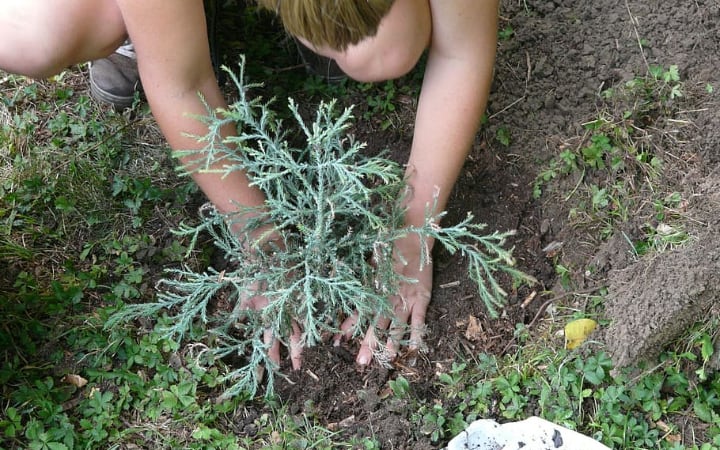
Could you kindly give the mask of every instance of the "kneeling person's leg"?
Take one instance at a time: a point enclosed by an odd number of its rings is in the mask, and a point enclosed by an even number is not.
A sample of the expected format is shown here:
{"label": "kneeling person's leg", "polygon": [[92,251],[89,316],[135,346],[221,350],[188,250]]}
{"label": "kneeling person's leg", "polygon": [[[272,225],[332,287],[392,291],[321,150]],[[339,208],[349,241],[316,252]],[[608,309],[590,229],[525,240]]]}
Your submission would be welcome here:
{"label": "kneeling person's leg", "polygon": [[10,72],[35,77],[48,77],[61,71],[67,66],[103,57],[111,53],[123,42],[126,34],[122,16],[114,0],[1,0],[0,5],[0,69]]}

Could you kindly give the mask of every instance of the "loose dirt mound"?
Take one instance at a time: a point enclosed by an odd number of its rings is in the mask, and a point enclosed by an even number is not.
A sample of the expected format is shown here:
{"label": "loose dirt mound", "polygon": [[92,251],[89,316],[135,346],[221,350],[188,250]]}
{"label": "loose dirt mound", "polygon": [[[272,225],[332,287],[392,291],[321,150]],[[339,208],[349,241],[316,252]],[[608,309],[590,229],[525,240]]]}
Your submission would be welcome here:
{"label": "loose dirt mound", "polygon": [[[692,244],[668,253],[641,259],[634,258],[628,242],[637,239],[641,224],[630,221],[621,225],[610,241],[599,245],[592,235],[586,236],[567,219],[570,205],[557,202],[558,196],[544,195],[540,215],[544,225],[543,244],[552,240],[565,243],[560,261],[576,271],[575,282],[581,287],[610,283],[607,313],[613,323],[607,333],[607,344],[617,363],[624,365],[653,356],[690,324],[701,319],[718,293],[718,269],[717,185],[720,135],[718,129],[717,99],[707,93],[718,84],[718,61],[712,55],[720,53],[720,34],[717,23],[720,7],[717,2],[688,2],[681,4],[648,4],[644,2],[555,2],[529,2],[523,6],[506,4],[504,14],[515,33],[512,39],[501,43],[496,78],[498,86],[491,104],[491,112],[504,104],[507,111],[495,113],[503,125],[519,132],[509,150],[528,157],[529,149],[541,164],[524,166],[536,175],[542,168],[542,162],[572,137],[582,135],[581,124],[598,117],[598,109],[604,106],[600,100],[600,92],[647,73],[650,65],[678,65],[686,90],[672,117],[659,117],[650,127],[651,138],[666,160],[666,175],[659,185],[660,189],[677,190],[687,202],[684,214],[691,227]],[[555,186],[560,194],[567,194],[573,187]]]}
{"label": "loose dirt mound", "polygon": [[693,218],[692,243],[671,251],[637,261],[626,268],[613,270],[609,278],[610,287],[606,312],[612,321],[606,333],[606,340],[617,364],[626,365],[655,356],[670,342],[677,337],[691,325],[708,317],[720,294],[720,227],[720,183],[717,170],[699,186],[693,186],[693,203],[687,215]]}

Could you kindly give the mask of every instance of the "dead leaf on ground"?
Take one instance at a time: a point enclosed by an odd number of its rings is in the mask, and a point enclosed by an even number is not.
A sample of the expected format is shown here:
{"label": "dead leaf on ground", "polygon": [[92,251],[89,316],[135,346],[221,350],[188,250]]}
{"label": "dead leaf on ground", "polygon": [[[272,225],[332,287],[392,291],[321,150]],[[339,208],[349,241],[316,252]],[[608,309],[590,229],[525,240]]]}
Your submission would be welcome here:
{"label": "dead leaf on ground", "polygon": [[84,387],[88,382],[88,380],[76,374],[67,374],[61,380],[63,383],[70,384],[78,388]]}
{"label": "dead leaf on ground", "polygon": [[334,422],[327,425],[327,428],[331,431],[337,431],[338,429],[347,428],[353,425],[355,421],[355,415],[352,415],[344,419],[339,422]]}
{"label": "dead leaf on ground", "polygon": [[471,315],[468,318],[468,323],[467,328],[465,334],[466,339],[470,341],[476,342],[481,339],[483,334],[483,330],[478,319]]}
{"label": "dead leaf on ground", "polygon": [[541,250],[545,253],[547,258],[552,258],[556,256],[560,251],[562,248],[564,244],[564,242],[558,241],[553,241]]}

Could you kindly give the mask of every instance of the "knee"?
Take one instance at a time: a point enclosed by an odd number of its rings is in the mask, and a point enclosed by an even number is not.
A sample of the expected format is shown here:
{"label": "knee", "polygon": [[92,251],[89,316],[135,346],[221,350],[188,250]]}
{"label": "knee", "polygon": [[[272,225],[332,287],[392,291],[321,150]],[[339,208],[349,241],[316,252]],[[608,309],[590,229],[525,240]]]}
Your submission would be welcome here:
{"label": "knee", "polygon": [[83,51],[82,45],[69,46],[71,45],[58,46],[50,42],[36,43],[26,50],[16,51],[8,56],[2,55],[2,48],[0,48],[0,67],[7,71],[38,79],[50,77],[59,73],[73,65],[104,57],[110,54],[123,42],[124,38],[118,38],[102,48],[95,48],[90,52]]}
{"label": "knee", "polygon": [[38,79],[47,78],[56,75],[72,64],[58,57],[56,55],[36,54],[31,57],[24,59],[16,70],[10,70],[16,73],[29,77]]}
{"label": "knee", "polygon": [[73,63],[70,53],[65,49],[48,41],[31,40],[18,38],[6,44],[0,44],[0,68],[6,71],[34,78],[45,78],[57,74]]}
{"label": "knee", "polygon": [[[36,78],[43,78],[54,75],[72,65],[103,57],[112,52],[127,37],[122,18],[113,2],[81,1],[63,4],[61,12],[55,8],[45,8],[45,2],[38,0],[18,7],[17,15],[23,15],[28,19],[20,26],[3,28],[5,21],[0,16],[0,69]],[[9,2],[14,5],[22,2]]]}

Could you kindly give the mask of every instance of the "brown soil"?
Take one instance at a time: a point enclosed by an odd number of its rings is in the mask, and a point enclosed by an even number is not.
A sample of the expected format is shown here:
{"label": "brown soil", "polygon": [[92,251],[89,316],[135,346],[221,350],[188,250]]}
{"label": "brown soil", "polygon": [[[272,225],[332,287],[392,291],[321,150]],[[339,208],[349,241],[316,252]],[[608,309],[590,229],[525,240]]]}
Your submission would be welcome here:
{"label": "brown soil", "polygon": [[[500,319],[490,320],[465,273],[465,261],[436,251],[433,299],[427,315],[427,350],[413,367],[402,355],[390,370],[373,367],[361,373],[353,363],[355,348],[322,347],[306,350],[303,370],[289,375],[291,382],[279,382],[278,391],[292,413],[309,412],[329,427],[341,429],[351,436],[375,436],[385,448],[435,448],[439,446],[410,425],[408,405],[387,398],[388,381],[402,375],[410,380],[415,395],[430,402],[440,395],[436,387],[436,372],[448,370],[459,355],[467,356],[484,352],[499,355],[511,350],[516,323],[533,324],[547,300],[560,293],[555,278],[555,263],[571,268],[572,289],[581,290],[598,286],[610,286],[606,312],[613,320],[606,344],[618,363],[626,364],[652,355],[690,324],[700,319],[720,290],[717,274],[720,264],[718,209],[720,120],[716,97],[705,91],[708,84],[720,89],[720,4],[714,0],[686,2],[645,2],[637,0],[596,2],[544,1],[503,2],[500,29],[513,29],[512,36],[499,42],[495,78],[488,107],[488,121],[478,136],[449,204],[448,224],[463,218],[468,210],[491,230],[518,230],[513,242],[519,268],[539,279],[538,285],[511,292],[506,311]],[[655,144],[667,163],[660,188],[679,191],[687,202],[684,212],[693,243],[655,258],[633,258],[626,238],[637,238],[644,215],[642,207],[607,240],[600,242],[596,228],[579,226],[567,216],[573,201],[563,201],[575,183],[550,185],[539,201],[532,198],[532,185],[539,172],[567,145],[578,145],[584,133],[583,123],[598,117],[599,109],[605,107],[598,93],[647,73],[648,65],[679,66],[685,93],[671,117],[663,116],[650,126]],[[410,146],[413,106],[411,102],[399,104],[395,126],[386,132],[371,120],[358,122],[356,134],[374,149],[391,148],[397,161],[405,161]],[[554,241],[565,243],[558,255],[549,258],[542,248]],[[477,319],[483,332],[477,336],[465,336],[470,320]],[[510,145],[502,145],[495,137],[499,128],[510,131]],[[519,306],[534,290],[538,295],[527,309]],[[676,324],[660,334],[651,332],[669,321]],[[357,116],[364,113],[361,97]]]}

